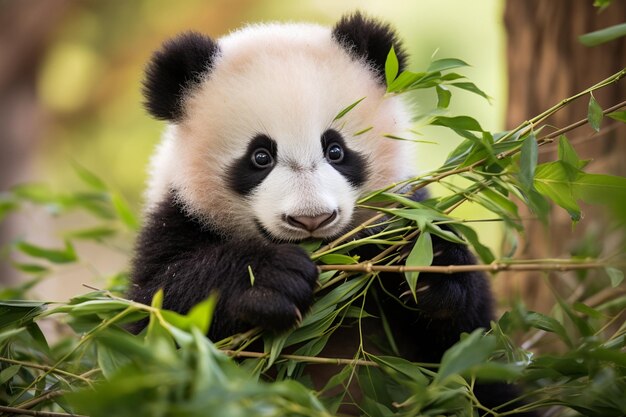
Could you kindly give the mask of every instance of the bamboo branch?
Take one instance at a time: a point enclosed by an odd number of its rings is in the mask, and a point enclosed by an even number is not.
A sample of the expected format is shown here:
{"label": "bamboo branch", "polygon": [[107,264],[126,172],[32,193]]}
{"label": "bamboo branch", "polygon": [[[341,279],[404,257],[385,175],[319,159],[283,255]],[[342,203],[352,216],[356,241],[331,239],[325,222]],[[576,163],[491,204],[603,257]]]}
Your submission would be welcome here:
{"label": "bamboo branch", "polygon": [[[301,362],[320,364],[348,365],[363,366],[379,366],[376,362],[359,359],[343,358],[335,358],[319,357],[285,354],[284,354],[277,356],[282,359],[293,360]],[[227,350],[222,350],[226,355],[233,357],[260,358],[269,357],[269,354],[260,352]]]}
{"label": "bamboo branch", "polygon": [[[563,100],[554,106],[529,121],[525,121],[498,141],[501,142],[509,138],[514,134],[528,128],[532,129],[534,125],[541,122],[567,105],[572,101],[589,93],[618,81],[626,75],[626,67],[624,69],[591,87],[573,96]],[[471,171],[475,168],[487,162],[488,158],[484,158],[468,166],[461,168],[457,168],[440,173],[430,178],[426,176],[416,178],[414,180],[419,182],[411,188],[411,194],[431,183],[440,181],[446,177]],[[318,255],[330,250],[384,217],[384,213],[378,213],[355,228],[349,231],[328,244],[315,251],[314,255]],[[538,140],[539,146],[549,143],[562,134],[581,126],[587,123],[587,119],[582,119],[578,121],[543,137]],[[622,102],[603,111],[603,115],[612,112],[626,106],[626,102]],[[501,159],[518,153],[521,149],[514,149],[507,152],[496,155],[496,158]],[[394,208],[400,205],[394,202],[385,208]]]}
{"label": "bamboo branch", "polygon": [[16,406],[18,408],[23,410],[27,410],[32,408],[44,402],[46,402],[69,393],[69,391],[63,390],[52,390],[54,391],[49,391],[33,398]]}
{"label": "bamboo branch", "polygon": [[31,410],[26,410],[18,408],[6,406],[0,406],[0,412],[5,413],[9,415],[24,415],[40,417],[69,417],[67,416],[76,417],[89,417],[83,415],[63,413]]}
{"label": "bamboo branch", "polygon": [[30,368],[37,369],[54,373],[77,379],[79,379],[88,384],[92,384],[90,380],[80,375],[78,375],[59,369],[44,365],[42,365],[26,362],[21,361],[3,357],[0,357],[0,362],[3,362],[12,364],[19,365]]}
{"label": "bamboo branch", "polygon": [[395,265],[374,265],[373,262],[367,262],[349,265],[323,265],[319,266],[319,270],[326,271],[332,270],[337,271],[364,272],[368,273],[377,272],[393,272],[397,273],[410,272],[426,272],[448,274],[467,272],[476,272],[480,271],[489,272],[514,271],[558,271],[562,272],[566,271],[604,268],[608,266],[626,266],[626,263],[610,264],[599,261],[585,262],[572,262],[566,259],[563,259],[553,263],[538,262],[534,263],[515,263],[495,262],[488,265],[458,265],[436,266],[417,266]]}

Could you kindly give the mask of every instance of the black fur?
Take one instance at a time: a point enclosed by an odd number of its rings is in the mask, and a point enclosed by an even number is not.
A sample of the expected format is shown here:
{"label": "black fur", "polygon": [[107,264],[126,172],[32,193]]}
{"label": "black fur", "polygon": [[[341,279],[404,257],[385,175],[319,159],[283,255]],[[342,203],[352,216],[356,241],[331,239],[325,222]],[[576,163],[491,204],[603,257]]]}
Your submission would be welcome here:
{"label": "black fur", "polygon": [[209,72],[215,55],[219,53],[219,48],[216,42],[207,36],[192,32],[187,32],[164,43],[161,50],[154,53],[146,69],[143,92],[146,100],[145,105],[149,113],[157,119],[173,121],[178,121],[182,118],[184,110],[183,101],[188,89],[192,88],[202,80],[203,76]]}
{"label": "black fur", "polygon": [[[227,336],[259,326],[271,331],[283,331],[295,325],[302,315],[307,312],[312,302],[313,289],[318,276],[317,267],[299,246],[288,244],[278,245],[255,240],[239,241],[224,240],[220,235],[204,227],[184,212],[171,198],[164,202],[150,215],[139,237],[132,272],[133,282],[128,297],[139,302],[149,304],[155,292],[162,287],[164,291],[163,307],[184,314],[215,291],[219,297],[209,335],[212,340],[217,341]],[[255,283],[251,283],[248,267],[252,270]],[[132,330],[137,331],[146,323],[140,323]]]}
{"label": "black fur", "polygon": [[267,177],[271,171],[273,167],[261,168],[256,167],[252,162],[252,156],[255,150],[262,148],[268,150],[272,158],[276,159],[277,149],[277,143],[266,135],[258,135],[250,141],[246,150],[245,154],[231,164],[226,173],[227,178],[227,182],[233,190],[242,195],[247,195]]}
{"label": "black fur", "polygon": [[393,46],[395,52],[398,59],[399,67],[399,73],[406,67],[407,55],[398,37],[393,29],[387,24],[365,17],[361,13],[357,12],[343,17],[334,27],[332,33],[334,39],[353,56],[364,59],[371,65],[376,75],[381,83],[385,83],[385,65],[388,54]]}
{"label": "black fur", "polygon": [[366,182],[368,175],[368,166],[366,158],[364,156],[357,152],[348,148],[341,134],[331,128],[323,134],[321,139],[323,152],[325,153],[328,146],[334,143],[338,143],[344,150],[344,156],[342,161],[338,163],[332,163],[331,166],[345,177],[354,187],[358,187]]}

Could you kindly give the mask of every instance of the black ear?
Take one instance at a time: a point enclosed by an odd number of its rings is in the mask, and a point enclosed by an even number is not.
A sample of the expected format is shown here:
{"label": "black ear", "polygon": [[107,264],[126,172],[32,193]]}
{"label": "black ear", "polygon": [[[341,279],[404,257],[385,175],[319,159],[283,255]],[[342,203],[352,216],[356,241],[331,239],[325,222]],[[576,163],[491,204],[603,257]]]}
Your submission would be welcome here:
{"label": "black ear", "polygon": [[332,34],[335,40],[352,55],[356,57],[365,59],[372,67],[381,83],[385,83],[385,64],[389,51],[393,45],[399,64],[399,72],[403,70],[406,64],[407,56],[395,32],[388,24],[369,18],[363,16],[359,11],[353,14],[343,16],[333,29]]}
{"label": "black ear", "polygon": [[143,93],[146,100],[145,105],[149,113],[156,118],[171,121],[179,121],[183,115],[183,101],[186,90],[193,87],[201,82],[204,75],[210,71],[214,58],[219,50],[217,43],[207,36],[192,32],[188,32],[180,35],[164,43],[161,49],[155,52],[147,66],[143,89]]}

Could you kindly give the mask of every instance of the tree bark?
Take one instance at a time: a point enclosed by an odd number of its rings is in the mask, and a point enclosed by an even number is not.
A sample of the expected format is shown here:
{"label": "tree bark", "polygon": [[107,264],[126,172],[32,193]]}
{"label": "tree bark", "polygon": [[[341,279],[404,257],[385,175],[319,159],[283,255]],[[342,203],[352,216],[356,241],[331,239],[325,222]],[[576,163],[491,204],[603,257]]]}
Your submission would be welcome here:
{"label": "tree bark", "polygon": [[[592,6],[592,0],[507,0],[504,19],[508,36],[508,61],[509,93],[507,127],[512,128],[566,98],[602,80],[626,67],[626,37],[595,47],[587,47],[578,42],[578,36],[613,25],[626,22],[626,2],[616,1],[602,13]],[[538,221],[525,221],[526,232],[520,247],[521,257],[536,258],[568,256],[582,236],[594,232],[598,234],[598,243],[610,246],[612,230],[605,214],[600,208],[583,206],[583,219],[574,229],[568,214],[557,206],[552,210],[547,231]],[[626,129],[624,124],[605,118],[601,131],[596,135],[588,125],[567,134],[582,159],[593,159],[586,171],[626,175]],[[504,276],[495,282],[496,289],[502,293],[512,295],[519,292],[530,309],[547,311],[554,303],[554,298],[541,278],[541,274],[536,272]],[[578,100],[555,114],[547,123],[557,128],[586,117],[589,97]],[[626,99],[626,82],[622,81],[594,93],[594,97],[604,109]],[[540,151],[540,161],[556,160],[556,145]],[[524,218],[533,217],[532,213],[523,208],[520,213]]]}

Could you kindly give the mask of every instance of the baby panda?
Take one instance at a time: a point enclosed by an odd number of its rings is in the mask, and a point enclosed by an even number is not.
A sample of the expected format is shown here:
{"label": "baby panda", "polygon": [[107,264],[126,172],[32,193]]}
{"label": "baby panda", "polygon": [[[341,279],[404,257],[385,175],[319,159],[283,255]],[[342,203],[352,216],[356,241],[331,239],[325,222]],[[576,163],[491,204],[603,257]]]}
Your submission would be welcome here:
{"label": "baby panda", "polygon": [[[167,129],[151,163],[145,223],[137,241],[129,298],[148,305],[157,290],[164,290],[163,307],[183,314],[212,293],[218,293],[218,302],[208,336],[214,341],[258,326],[267,331],[280,332],[298,325],[311,306],[319,272],[316,266],[298,243],[308,239],[333,240],[375,213],[359,213],[355,208],[356,200],[364,194],[415,175],[414,152],[409,142],[390,139],[384,135],[402,136],[411,127],[408,106],[397,97],[386,96],[385,61],[393,46],[402,71],[407,57],[395,32],[387,25],[357,13],[345,16],[331,28],[310,24],[253,24],[217,40],[197,33],[186,33],[167,41],[148,63],[144,85],[146,108],[153,117],[167,121]],[[492,316],[492,300],[487,280],[481,273],[474,272],[450,275],[420,274],[417,303],[406,307],[399,296],[408,290],[403,276],[395,273],[379,280],[378,300],[402,355],[409,360],[436,363],[462,332],[488,327]],[[433,237],[434,264],[472,264],[476,261],[465,246]],[[504,399],[497,394],[484,396],[484,405],[493,406]],[[353,357],[355,347],[341,339],[335,344],[352,349],[345,357]],[[344,117],[336,118],[344,108],[359,101]],[[374,333],[383,331],[381,322],[368,325]]]}

